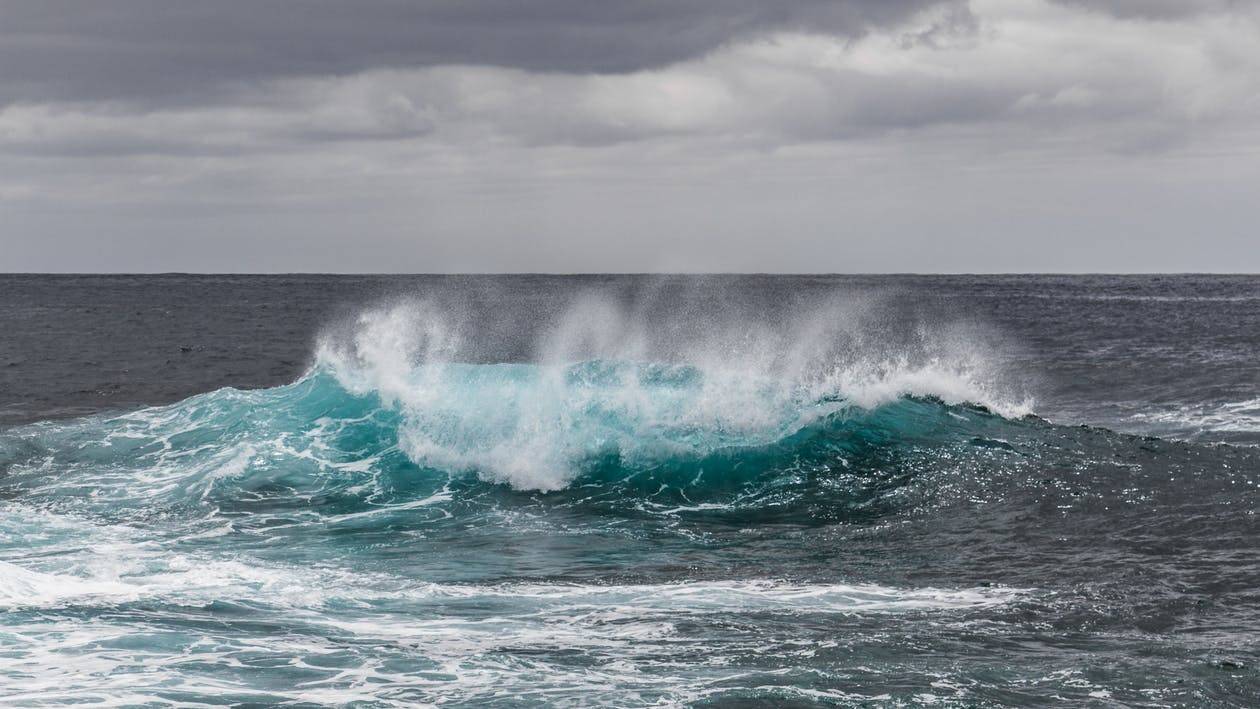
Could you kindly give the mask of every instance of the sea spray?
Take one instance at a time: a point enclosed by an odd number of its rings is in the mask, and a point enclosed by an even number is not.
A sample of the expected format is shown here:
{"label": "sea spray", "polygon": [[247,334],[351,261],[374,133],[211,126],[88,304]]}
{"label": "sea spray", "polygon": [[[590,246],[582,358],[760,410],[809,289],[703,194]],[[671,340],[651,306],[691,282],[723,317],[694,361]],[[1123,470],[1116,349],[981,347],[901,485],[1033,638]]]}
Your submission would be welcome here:
{"label": "sea spray", "polygon": [[814,307],[794,321],[768,323],[745,319],[737,312],[709,313],[698,323],[694,313],[681,313],[676,320],[641,322],[611,301],[592,296],[578,299],[541,332],[533,362],[472,364],[477,346],[458,337],[472,325],[451,320],[460,310],[422,301],[395,302],[360,314],[352,326],[322,337],[314,370],[330,372],[349,393],[373,396],[401,413],[400,445],[419,466],[472,473],[522,489],[554,490],[571,483],[589,459],[614,456],[631,466],[648,467],[666,459],[704,456],[724,448],[765,446],[849,405],[871,409],[906,396],[934,397],[948,404],[976,403],[1011,416],[1028,412],[1029,401],[1013,402],[998,391],[981,342],[965,339],[947,325],[915,328],[893,355],[884,341],[872,338],[862,327],[872,316],[861,309]]}

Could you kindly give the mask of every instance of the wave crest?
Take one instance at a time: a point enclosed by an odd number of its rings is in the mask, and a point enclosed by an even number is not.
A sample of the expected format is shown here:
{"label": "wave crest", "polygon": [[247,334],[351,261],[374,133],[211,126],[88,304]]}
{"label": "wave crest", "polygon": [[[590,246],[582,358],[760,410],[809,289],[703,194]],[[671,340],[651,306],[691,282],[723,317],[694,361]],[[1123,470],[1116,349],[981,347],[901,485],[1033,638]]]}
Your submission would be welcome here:
{"label": "wave crest", "polygon": [[547,491],[564,488],[580,475],[587,461],[612,458],[639,470],[677,459],[698,460],[722,450],[762,447],[784,439],[824,418],[855,408],[870,410],[906,397],[932,397],[948,404],[977,404],[1010,417],[1027,414],[1032,404],[998,394],[986,349],[953,330],[920,328],[893,351],[861,329],[857,316],[830,317],[817,313],[773,327],[758,323],[706,321],[691,328],[657,321],[642,326],[608,302],[577,302],[540,335],[532,362],[474,364],[477,354],[458,334],[469,329],[451,320],[450,310],[414,300],[362,313],[351,327],[326,335],[320,343],[315,371],[329,373],[346,390],[359,396],[374,396],[400,414],[399,444],[418,466],[471,473],[518,488]]}
{"label": "wave crest", "polygon": [[222,389],[169,405],[117,415],[35,424],[0,435],[0,493],[47,500],[59,508],[80,504],[120,518],[177,513],[213,518],[216,510],[277,512],[344,526],[437,521],[534,500],[512,495],[537,491],[555,493],[544,504],[591,506],[653,515],[698,514],[716,517],[766,513],[804,518],[880,514],[874,500],[905,483],[906,463],[919,450],[934,451],[1020,435],[996,414],[1020,415],[1027,405],[999,395],[1000,371],[990,366],[985,347],[965,329],[927,328],[887,336],[860,315],[829,312],[782,322],[648,319],[649,327],[610,305],[586,302],[549,320],[528,354],[513,359],[489,354],[466,336],[481,330],[457,317],[459,310],[406,301],[367,312],[325,334],[310,372],[291,385],[251,391]]}

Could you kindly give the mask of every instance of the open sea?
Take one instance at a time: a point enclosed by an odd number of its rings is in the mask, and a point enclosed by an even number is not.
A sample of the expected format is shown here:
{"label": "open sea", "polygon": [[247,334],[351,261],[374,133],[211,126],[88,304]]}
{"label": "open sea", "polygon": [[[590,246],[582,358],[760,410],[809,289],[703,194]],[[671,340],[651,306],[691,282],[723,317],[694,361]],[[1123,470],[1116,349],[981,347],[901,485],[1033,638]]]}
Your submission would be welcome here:
{"label": "open sea", "polygon": [[1260,276],[85,276],[0,275],[0,706],[706,707],[811,706],[1257,706],[1260,691]]}

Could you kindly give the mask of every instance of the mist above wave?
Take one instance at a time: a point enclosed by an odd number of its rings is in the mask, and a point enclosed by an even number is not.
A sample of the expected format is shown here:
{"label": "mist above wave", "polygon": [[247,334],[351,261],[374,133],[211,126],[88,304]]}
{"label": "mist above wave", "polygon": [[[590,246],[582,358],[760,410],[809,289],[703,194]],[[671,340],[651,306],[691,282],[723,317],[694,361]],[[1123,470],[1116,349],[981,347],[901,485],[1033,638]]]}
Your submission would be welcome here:
{"label": "mist above wave", "polygon": [[[633,467],[650,467],[666,459],[699,458],[724,449],[768,445],[847,408],[872,409],[904,397],[933,397],[947,404],[978,404],[1009,417],[1030,412],[1029,399],[1010,395],[1004,385],[1009,379],[995,361],[992,335],[971,324],[890,318],[878,299],[833,299],[800,304],[789,312],[761,313],[717,299],[699,304],[682,300],[676,308],[657,300],[625,302],[593,293],[573,300],[555,313],[531,313],[514,308],[488,315],[457,303],[412,299],[390,302],[365,311],[325,333],[318,346],[315,371],[326,371],[355,396],[373,396],[400,415],[399,446],[422,467],[468,472],[521,489],[554,490],[570,485],[590,459],[611,456]],[[533,337],[520,362],[487,362],[480,334],[510,330],[514,324]]]}
{"label": "mist above wave", "polygon": [[[551,310],[511,304],[493,310],[438,298],[390,300],[331,326],[320,340],[311,370],[291,385],[259,390],[220,389],[170,405],[109,416],[37,424],[0,438],[0,470],[9,488],[69,505],[74,500],[104,509],[318,509],[326,522],[360,524],[362,515],[406,510],[409,517],[446,516],[451,498],[471,493],[466,483],[481,481],[519,491],[561,491],[580,497],[587,484],[654,513],[732,503],[757,508],[761,491],[781,501],[784,485],[801,485],[786,498],[807,502],[814,474],[826,478],[857,464],[872,480],[884,473],[887,451],[922,444],[933,450],[977,437],[1016,435],[987,430],[1006,422],[953,407],[974,404],[1011,417],[1028,411],[1000,362],[999,339],[967,322],[893,315],[879,299],[828,299],[767,311],[717,299],[658,298],[648,304],[592,294]],[[515,355],[490,342],[496,334],[516,338]]]}

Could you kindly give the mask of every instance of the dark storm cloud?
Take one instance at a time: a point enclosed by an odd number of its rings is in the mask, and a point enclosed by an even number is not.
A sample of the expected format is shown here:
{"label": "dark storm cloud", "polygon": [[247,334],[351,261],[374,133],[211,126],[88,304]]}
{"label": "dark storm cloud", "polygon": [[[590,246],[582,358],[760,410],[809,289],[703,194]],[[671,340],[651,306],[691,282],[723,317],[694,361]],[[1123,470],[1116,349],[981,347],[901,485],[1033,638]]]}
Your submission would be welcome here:
{"label": "dark storm cloud", "polygon": [[162,98],[199,101],[198,95],[233,83],[299,76],[340,75],[381,67],[475,64],[569,73],[622,72],[651,68],[693,57],[731,41],[775,30],[801,30],[848,35],[897,20],[942,0],[804,0],[780,3],[755,0],[641,0],[629,3],[576,0],[427,0],[409,3],[402,0],[217,0],[0,0],[0,102]]}

